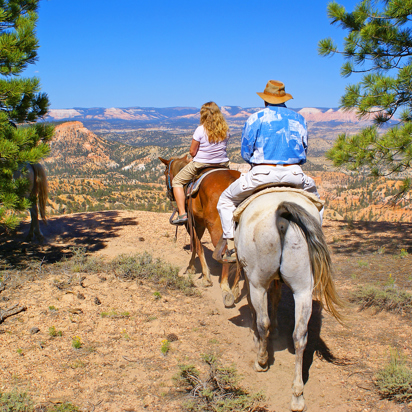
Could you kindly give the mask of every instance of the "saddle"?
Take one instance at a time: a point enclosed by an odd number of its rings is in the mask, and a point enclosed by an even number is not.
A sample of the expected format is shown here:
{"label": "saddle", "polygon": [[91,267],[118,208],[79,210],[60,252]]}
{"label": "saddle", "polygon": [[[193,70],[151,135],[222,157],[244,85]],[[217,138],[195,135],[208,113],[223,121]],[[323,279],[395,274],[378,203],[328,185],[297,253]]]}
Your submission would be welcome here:
{"label": "saddle", "polygon": [[247,198],[240,204],[238,206],[234,212],[233,217],[233,221],[238,222],[241,215],[248,205],[256,198],[264,194],[275,192],[293,192],[298,193],[308,199],[316,206],[319,211],[324,207],[324,201],[319,199],[317,196],[302,189],[298,189],[291,185],[287,185],[276,183],[272,183],[258,188],[252,195]]}
{"label": "saddle", "polygon": [[204,168],[199,170],[198,174],[194,177],[192,181],[188,183],[185,187],[185,192],[186,198],[189,198],[194,196],[198,191],[201,183],[206,176],[216,171],[229,169],[230,168],[226,167],[220,165],[215,167],[211,166],[208,166]]}

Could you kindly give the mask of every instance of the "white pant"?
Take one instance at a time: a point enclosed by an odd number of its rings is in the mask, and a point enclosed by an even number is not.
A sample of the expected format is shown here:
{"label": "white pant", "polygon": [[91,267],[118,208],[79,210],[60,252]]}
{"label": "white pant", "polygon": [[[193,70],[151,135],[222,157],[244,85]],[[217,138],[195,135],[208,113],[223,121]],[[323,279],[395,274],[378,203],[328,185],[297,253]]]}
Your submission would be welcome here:
{"label": "white pant", "polygon": [[[299,189],[302,189],[314,194],[320,199],[314,180],[310,177],[304,174],[299,165],[281,166],[275,166],[259,165],[254,167],[248,172],[243,174],[224,191],[221,195],[218,202],[217,207],[221,220],[223,232],[223,239],[234,238],[234,231],[233,212],[240,203],[254,192],[261,185],[272,183],[281,183],[290,184]],[[323,208],[320,213],[322,221]]]}

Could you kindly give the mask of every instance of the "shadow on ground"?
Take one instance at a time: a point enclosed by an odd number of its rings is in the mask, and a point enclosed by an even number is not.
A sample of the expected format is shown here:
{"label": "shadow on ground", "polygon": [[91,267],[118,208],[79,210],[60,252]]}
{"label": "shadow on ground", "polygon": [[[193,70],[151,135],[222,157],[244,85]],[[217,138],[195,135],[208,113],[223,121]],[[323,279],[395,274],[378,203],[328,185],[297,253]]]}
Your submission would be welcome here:
{"label": "shadow on ground", "polygon": [[[362,221],[350,222],[344,221],[340,222],[333,222],[325,221],[322,228],[326,234],[329,230],[334,230],[333,242],[330,246],[334,253],[346,255],[356,255],[377,252],[380,248],[384,248],[384,254],[393,254],[397,252],[403,247],[408,253],[412,253],[412,223],[402,222],[382,222]],[[338,229],[336,230],[336,223],[338,223]]]}
{"label": "shadow on ground", "polygon": [[[270,336],[268,346],[269,360],[268,362],[270,367],[276,367],[275,361],[276,353],[286,349],[293,354],[295,353],[294,349],[293,336],[295,318],[294,299],[291,290],[286,286],[282,284],[282,296],[278,308],[277,318],[278,320],[278,335],[275,337]],[[309,378],[309,371],[312,364],[315,353],[320,358],[328,362],[336,364],[346,364],[346,360],[336,358],[330,349],[320,336],[322,324],[322,308],[319,302],[313,300],[312,305],[312,314],[308,326],[308,340],[303,359],[303,369],[302,373],[305,384]],[[240,315],[229,319],[235,325],[241,327],[252,328],[252,314],[247,304],[240,308]]]}
{"label": "shadow on ground", "polygon": [[60,260],[65,256],[72,256],[72,247],[86,247],[89,252],[95,252],[105,248],[108,240],[119,236],[119,232],[122,227],[132,225],[138,225],[136,218],[128,218],[120,217],[119,211],[103,211],[105,212],[86,213],[82,213],[56,217],[49,219],[47,226],[41,222],[41,229],[46,238],[46,242],[43,246],[35,242],[25,242],[24,240],[29,228],[29,223],[22,223],[11,235],[7,236],[3,235],[0,239],[0,259],[5,259],[10,264],[14,266],[24,265],[29,259],[43,259],[49,263],[53,263]]}

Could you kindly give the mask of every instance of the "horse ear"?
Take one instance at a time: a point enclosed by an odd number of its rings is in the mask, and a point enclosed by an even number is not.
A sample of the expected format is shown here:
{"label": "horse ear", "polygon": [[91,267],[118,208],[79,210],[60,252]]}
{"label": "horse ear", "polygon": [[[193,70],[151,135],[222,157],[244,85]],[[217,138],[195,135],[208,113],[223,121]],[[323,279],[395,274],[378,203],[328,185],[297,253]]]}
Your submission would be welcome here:
{"label": "horse ear", "polygon": [[169,164],[169,160],[164,159],[160,157],[157,158],[164,164],[167,165]]}

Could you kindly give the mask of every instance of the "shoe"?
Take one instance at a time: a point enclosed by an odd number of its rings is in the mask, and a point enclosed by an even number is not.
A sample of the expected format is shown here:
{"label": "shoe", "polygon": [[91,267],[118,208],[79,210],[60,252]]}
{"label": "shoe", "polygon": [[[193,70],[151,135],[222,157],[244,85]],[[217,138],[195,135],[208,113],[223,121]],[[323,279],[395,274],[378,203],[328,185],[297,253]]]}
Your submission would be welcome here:
{"label": "shoe", "polygon": [[187,223],[188,219],[187,213],[186,213],[182,215],[178,215],[178,218],[175,219],[170,222],[171,224],[176,225],[185,225],[183,224]]}
{"label": "shoe", "polygon": [[227,239],[226,241],[227,247],[225,252],[223,256],[222,257],[222,262],[227,263],[236,263],[237,261],[236,251],[234,241],[234,239]]}

